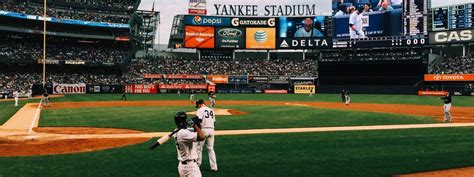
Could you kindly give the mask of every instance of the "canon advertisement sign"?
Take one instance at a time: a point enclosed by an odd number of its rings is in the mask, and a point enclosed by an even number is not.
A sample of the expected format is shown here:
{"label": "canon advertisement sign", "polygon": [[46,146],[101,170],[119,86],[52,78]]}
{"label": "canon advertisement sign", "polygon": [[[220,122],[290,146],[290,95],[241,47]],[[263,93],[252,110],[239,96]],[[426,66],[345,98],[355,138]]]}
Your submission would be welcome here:
{"label": "canon advertisement sign", "polygon": [[86,92],[86,84],[82,83],[78,84],[54,84],[53,87],[53,94],[85,94]]}
{"label": "canon advertisement sign", "polygon": [[453,30],[447,31],[433,32],[429,34],[430,45],[431,44],[438,44],[451,43],[470,42],[474,42],[474,29],[467,29],[463,30]]}

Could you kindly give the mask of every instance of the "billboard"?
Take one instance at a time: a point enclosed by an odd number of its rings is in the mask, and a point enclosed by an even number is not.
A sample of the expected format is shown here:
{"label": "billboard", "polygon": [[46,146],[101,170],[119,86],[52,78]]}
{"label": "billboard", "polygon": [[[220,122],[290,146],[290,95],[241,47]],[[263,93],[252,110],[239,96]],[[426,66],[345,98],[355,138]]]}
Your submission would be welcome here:
{"label": "billboard", "polygon": [[191,14],[207,14],[207,11],[206,0],[190,0],[189,2],[188,13]]}
{"label": "billboard", "polygon": [[156,94],[158,89],[157,90],[157,85],[151,84],[145,85],[147,84],[134,84],[130,85],[125,85],[125,91],[126,93],[139,94]]}
{"label": "billboard", "polygon": [[200,26],[230,26],[230,18],[224,17],[207,16],[195,15],[186,15],[185,18],[185,25]]}
{"label": "billboard", "polygon": [[424,81],[433,81],[437,82],[444,81],[474,81],[474,74],[428,74],[424,75]]}
{"label": "billboard", "polygon": [[216,28],[215,41],[216,39],[216,48],[227,48],[236,49],[245,48],[245,30],[242,28],[234,28],[226,27],[224,28]]}
{"label": "billboard", "polygon": [[270,18],[260,17],[262,18],[256,17],[249,18],[247,17],[235,17],[237,18],[232,18],[231,21],[232,26],[237,27],[276,27],[277,23],[277,22],[276,18]]}
{"label": "billboard", "polygon": [[215,46],[214,29],[215,31],[214,27],[193,26],[186,26],[185,29],[185,47],[188,48],[214,48]]}
{"label": "billboard", "polygon": [[53,94],[85,94],[86,92],[86,84],[82,83],[76,84],[60,84],[54,83],[53,86]]}
{"label": "billboard", "polygon": [[429,33],[429,43],[432,44],[438,44],[453,43],[470,42],[474,42],[474,29],[467,29],[463,30],[453,30],[445,31],[433,32]]}
{"label": "billboard", "polygon": [[294,85],[294,93],[297,94],[313,94],[317,93],[315,91],[316,88],[315,85]]}
{"label": "billboard", "polygon": [[246,48],[249,49],[275,49],[276,43],[276,29],[274,28],[247,28],[246,31]]}

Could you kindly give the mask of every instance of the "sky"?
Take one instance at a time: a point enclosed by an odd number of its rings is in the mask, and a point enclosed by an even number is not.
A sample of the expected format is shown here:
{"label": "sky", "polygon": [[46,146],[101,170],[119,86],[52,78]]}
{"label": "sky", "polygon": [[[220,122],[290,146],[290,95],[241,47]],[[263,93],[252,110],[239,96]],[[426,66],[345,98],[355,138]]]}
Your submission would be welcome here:
{"label": "sky", "polygon": [[[188,10],[188,6],[189,0],[142,0],[142,1],[139,7],[140,10],[151,10],[152,8],[153,1],[155,1],[155,11],[159,11],[161,15],[160,16],[161,23],[158,30],[159,34],[155,39],[155,43],[163,44],[167,44],[169,39],[173,17],[178,14],[186,14]],[[333,0],[207,0],[208,10],[209,10],[208,14],[215,14],[214,9],[212,5],[216,3],[225,4],[253,4],[261,6],[268,4],[282,5],[285,4],[324,4],[325,7],[327,3],[328,8],[323,9],[331,9],[330,4]],[[474,3],[474,0],[432,0],[432,7],[439,7],[458,4]]]}

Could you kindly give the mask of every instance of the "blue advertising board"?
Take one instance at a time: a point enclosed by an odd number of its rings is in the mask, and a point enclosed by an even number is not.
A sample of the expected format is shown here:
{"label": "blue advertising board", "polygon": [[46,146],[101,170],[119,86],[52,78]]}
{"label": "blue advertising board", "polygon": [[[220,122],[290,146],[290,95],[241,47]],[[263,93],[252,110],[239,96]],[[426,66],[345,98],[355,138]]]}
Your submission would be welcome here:
{"label": "blue advertising board", "polygon": [[231,22],[230,18],[224,17],[207,16],[193,15],[186,15],[185,18],[185,25],[202,26],[231,26]]}

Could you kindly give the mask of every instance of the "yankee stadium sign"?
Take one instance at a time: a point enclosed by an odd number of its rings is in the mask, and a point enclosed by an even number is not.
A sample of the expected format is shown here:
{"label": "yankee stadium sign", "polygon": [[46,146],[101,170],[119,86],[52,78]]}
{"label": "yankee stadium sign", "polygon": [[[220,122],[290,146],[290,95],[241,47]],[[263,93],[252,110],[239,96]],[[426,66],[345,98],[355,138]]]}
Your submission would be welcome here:
{"label": "yankee stadium sign", "polygon": [[279,1],[271,0],[260,0],[256,1],[252,0],[235,0],[231,1],[227,0],[207,0],[207,9],[210,15],[225,16],[274,16],[272,17],[281,16],[305,16],[328,15],[332,15],[332,1],[328,0],[320,0],[316,1],[312,0],[277,0]]}

